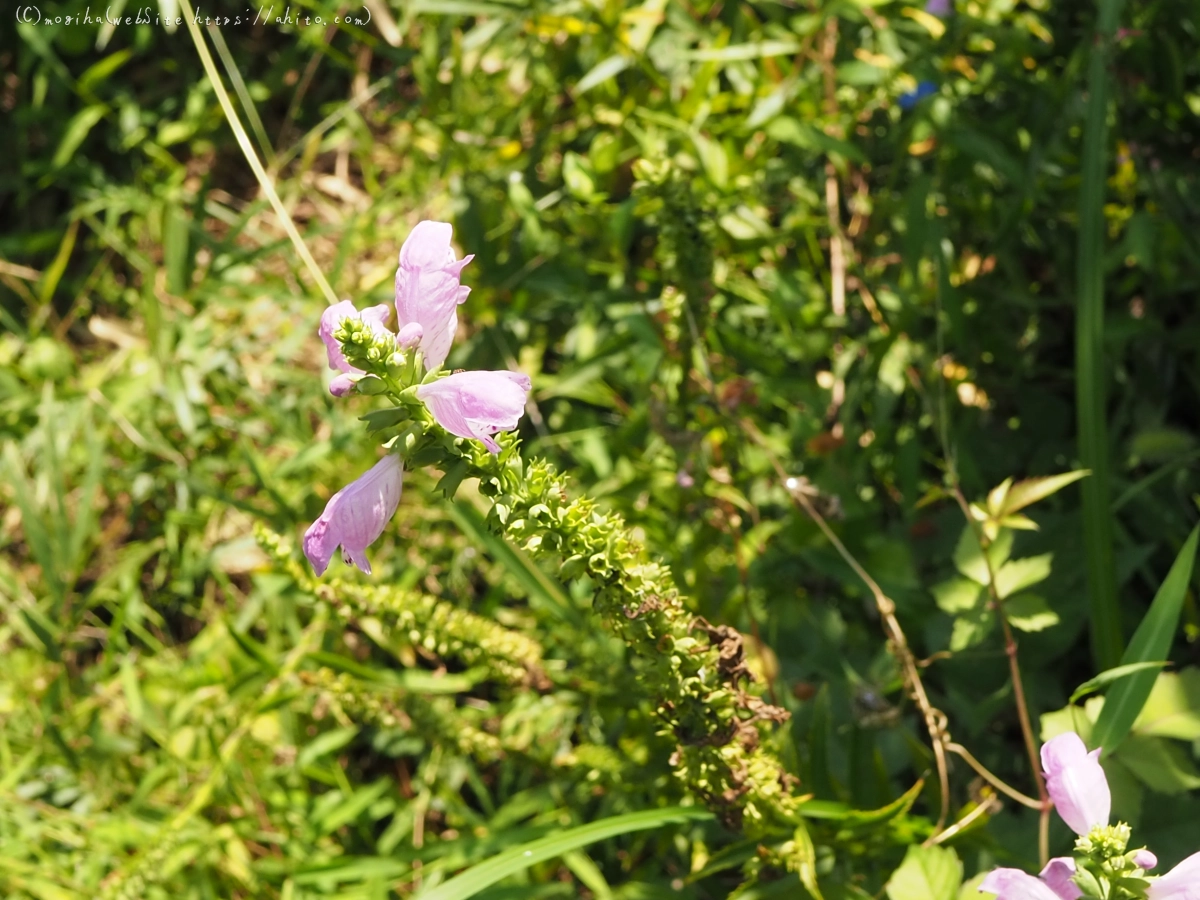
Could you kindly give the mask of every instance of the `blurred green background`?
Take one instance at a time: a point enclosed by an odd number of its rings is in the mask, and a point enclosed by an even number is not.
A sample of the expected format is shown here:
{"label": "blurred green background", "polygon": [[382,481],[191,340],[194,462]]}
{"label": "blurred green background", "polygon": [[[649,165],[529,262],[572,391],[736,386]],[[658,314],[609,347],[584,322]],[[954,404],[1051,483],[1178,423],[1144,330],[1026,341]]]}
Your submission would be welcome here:
{"label": "blurred green background", "polygon": [[[450,367],[519,368],[533,376],[533,401],[520,429],[526,453],[551,459],[671,567],[695,614],[741,629],[769,697],[793,713],[774,739],[805,792],[861,810],[883,808],[933,771],[927,736],[904,691],[869,593],[787,494],[772,461],[811,484],[817,507],[890,596],[953,734],[995,773],[1032,794],[1002,636],[989,612],[944,591],[965,521],[947,486],[977,501],[1002,480],[1091,468],[1096,474],[1026,512],[1041,528],[1017,533],[1014,556],[1042,558],[1042,582],[1014,622],[1034,726],[1119,655],[1195,521],[1200,397],[1200,17],[1192,0],[1089,4],[1002,0],[809,2],[373,0],[364,7],[300,0],[283,23],[230,3],[201,6],[222,25],[201,29],[277,190],[334,291],[360,305],[390,302],[398,246],[420,218],[452,221],[460,252],[475,254]],[[359,423],[372,398],[333,399],[316,326],[324,302],[237,146],[186,26],[56,22],[101,11],[71,0],[5,11],[0,27],[4,145],[0,200],[0,894],[23,898],[407,897],[471,863],[569,825],[681,801],[645,679],[589,611],[586,586],[559,587],[485,531],[469,484],[451,504],[432,491],[437,473],[412,472],[396,519],[373,549],[374,579],[396,592],[325,598],[258,549],[256,522],[295,541],[333,493],[377,458]],[[1167,676],[1109,769],[1118,815],[1169,864],[1196,849],[1200,778],[1200,617],[1189,589]],[[479,897],[729,897],[757,845],[710,822],[628,835],[536,865]],[[933,777],[905,817],[866,840],[819,839],[817,862],[827,898],[874,896],[938,813]],[[1035,863],[1037,814],[1007,803],[950,841],[968,877],[991,865]],[[763,870],[740,897],[805,896],[794,877]],[[984,784],[956,765],[952,810],[991,801]],[[145,19],[183,16],[175,0],[158,0]],[[1056,821],[1052,850],[1071,845]]]}

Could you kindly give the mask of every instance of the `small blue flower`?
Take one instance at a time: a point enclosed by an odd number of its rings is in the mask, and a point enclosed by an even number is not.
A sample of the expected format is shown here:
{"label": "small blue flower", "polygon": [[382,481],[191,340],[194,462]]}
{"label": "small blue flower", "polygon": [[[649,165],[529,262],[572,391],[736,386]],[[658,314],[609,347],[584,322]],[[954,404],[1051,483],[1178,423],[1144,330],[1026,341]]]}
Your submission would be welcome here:
{"label": "small blue flower", "polygon": [[909,110],[915,107],[919,101],[928,96],[937,93],[938,87],[935,82],[927,81],[920,81],[915,90],[902,94],[898,99],[899,106],[905,110]]}
{"label": "small blue flower", "polygon": [[952,0],[928,0],[925,7],[925,11],[939,18],[947,18],[953,11],[953,5]]}

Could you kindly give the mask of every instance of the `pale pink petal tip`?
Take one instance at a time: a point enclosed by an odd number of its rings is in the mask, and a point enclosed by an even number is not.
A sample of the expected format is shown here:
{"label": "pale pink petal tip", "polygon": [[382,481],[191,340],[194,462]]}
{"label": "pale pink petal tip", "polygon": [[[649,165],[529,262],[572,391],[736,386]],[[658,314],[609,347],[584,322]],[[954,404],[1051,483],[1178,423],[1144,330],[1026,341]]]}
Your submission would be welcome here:
{"label": "pale pink petal tip", "polygon": [[1089,754],[1081,738],[1073,732],[1067,732],[1046,742],[1041,749],[1041,758],[1046,778],[1047,789],[1061,818],[1076,834],[1085,835],[1094,827],[1108,824],[1111,807],[1111,795],[1105,774],[1099,762],[1099,749]]}
{"label": "pale pink petal tip", "polygon": [[1062,898],[1044,882],[1018,869],[1000,868],[989,873],[979,888],[979,892],[989,892],[996,895],[997,900],[1062,900]]}
{"label": "pale pink petal tip", "polygon": [[437,422],[450,433],[462,437],[480,440],[493,453],[498,453],[501,447],[491,438],[495,433],[515,428],[524,410],[531,382],[527,375],[506,371],[474,371],[454,374],[417,388],[417,396],[427,405]]}
{"label": "pale pink petal tip", "polygon": [[1133,859],[1134,864],[1138,867],[1144,870],[1149,870],[1157,867],[1158,861],[1156,855],[1147,849],[1143,848],[1135,852]]}
{"label": "pale pink petal tip", "polygon": [[396,510],[402,491],[403,463],[397,455],[389,454],[355,481],[344,487],[330,498],[323,513],[307,530],[303,539],[303,551],[319,576],[325,572],[336,549],[341,545],[343,560],[348,564],[353,564],[369,575],[372,571],[364,551],[379,537]]}
{"label": "pale pink petal tip", "polygon": [[1062,900],[1077,900],[1083,896],[1081,889],[1072,880],[1076,870],[1076,864],[1074,859],[1069,857],[1058,857],[1050,860],[1038,877]]}

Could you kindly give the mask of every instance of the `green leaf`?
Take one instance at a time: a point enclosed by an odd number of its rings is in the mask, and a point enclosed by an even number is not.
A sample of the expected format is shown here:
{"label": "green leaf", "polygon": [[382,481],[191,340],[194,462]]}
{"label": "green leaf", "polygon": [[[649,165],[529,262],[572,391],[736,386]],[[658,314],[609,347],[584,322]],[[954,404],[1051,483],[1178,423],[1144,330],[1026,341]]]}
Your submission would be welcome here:
{"label": "green leaf", "polygon": [[305,768],[324,756],[342,748],[348,744],[356,737],[360,730],[360,726],[352,725],[322,733],[304,747],[300,752],[297,758],[297,769]]}
{"label": "green leaf", "polygon": [[1142,782],[1152,790],[1160,793],[1175,794],[1183,793],[1200,787],[1200,774],[1179,743],[1167,740],[1130,734],[1121,746],[1120,761]]}
{"label": "green leaf", "polygon": [[1159,674],[1141,712],[1132,729],[1138,735],[1168,737],[1188,741],[1200,741],[1200,668],[1190,667],[1177,673],[1165,672]]}
{"label": "green leaf", "polygon": [[[1150,608],[1134,635],[1121,661],[1125,664],[1158,660],[1168,655],[1178,624],[1194,563],[1200,530],[1198,526],[1192,531],[1155,596]],[[1121,743],[1138,717],[1153,688],[1156,678],[1154,671],[1134,674],[1116,684],[1109,693],[1093,734],[1093,744],[1102,747],[1105,754],[1113,752]]]}
{"label": "green leaf", "polygon": [[666,824],[710,820],[714,817],[708,810],[686,807],[673,807],[662,809],[646,810],[614,817],[568,829],[547,837],[513,847],[481,863],[477,864],[433,889],[415,894],[416,900],[465,900],[505,878],[527,869],[541,862],[558,857],[598,841],[632,832],[658,828]]}
{"label": "green leaf", "polygon": [[1118,666],[1104,671],[1081,684],[1074,692],[1069,699],[1069,704],[1073,704],[1084,697],[1096,692],[1129,675],[1149,669],[1158,669],[1171,664],[1165,661],[1148,661]]}
{"label": "green leaf", "polygon": [[855,162],[866,162],[866,158],[860,149],[854,145],[831,136],[813,126],[790,117],[780,117],[773,120],[766,130],[768,136],[778,141],[791,144],[809,150],[829,154],[837,154]]}
{"label": "green leaf", "polygon": [[1010,487],[998,515],[1005,515],[1014,513],[1053,494],[1072,483],[1090,474],[1089,470],[1083,469],[1057,475],[1029,479],[1018,482]]}
{"label": "green leaf", "polygon": [[986,590],[973,580],[962,578],[956,578],[936,585],[931,590],[940,609],[951,615],[957,615],[964,612],[978,609],[986,603]]}
{"label": "green leaf", "polygon": [[608,57],[589,70],[578,82],[573,93],[578,96],[586,92],[612,78],[632,65],[634,61],[631,57],[623,54],[617,54]]}
{"label": "green leaf", "polygon": [[109,107],[104,104],[96,104],[87,107],[75,114],[67,125],[62,138],[52,160],[52,167],[56,169],[62,167],[71,159],[90,131],[109,111]]}
{"label": "green leaf", "polygon": [[795,860],[800,881],[806,890],[817,900],[824,900],[818,884],[816,851],[807,827],[802,820],[795,830],[793,839],[796,849],[796,855]]}
{"label": "green leaf", "polygon": [[688,51],[681,55],[686,59],[723,62],[792,55],[800,51],[802,45],[794,41],[769,40],[760,42],[741,44],[718,48],[705,48]]}
{"label": "green leaf", "polygon": [[716,188],[723,188],[727,185],[729,164],[725,149],[721,143],[698,132],[694,132],[691,136],[709,179]]}
{"label": "green leaf", "polygon": [[907,792],[887,805],[875,810],[851,810],[845,817],[845,826],[850,827],[872,825],[892,820],[902,815],[908,811],[919,796],[924,784],[924,780],[918,780]]}
{"label": "green leaf", "polygon": [[889,900],[955,900],[962,882],[963,866],[953,849],[935,846],[925,847],[914,845],[909,847],[899,868],[893,873],[886,886],[886,890]]}
{"label": "green leaf", "polygon": [[1029,593],[1022,593],[1004,602],[1003,607],[1005,617],[1012,626],[1024,632],[1038,632],[1057,625],[1060,620],[1058,615],[1041,596]]}
{"label": "green leaf", "polygon": [[1008,560],[1012,550],[1013,534],[1008,530],[1002,530],[989,545],[986,560],[980,547],[977,535],[973,527],[968,524],[963,530],[953,555],[955,565],[959,572],[979,584],[986,586],[990,583],[989,562],[992,571],[998,571]]}
{"label": "green leaf", "polygon": [[986,638],[993,628],[995,620],[994,612],[986,605],[977,610],[956,617],[952,630],[949,648],[952,652],[959,652],[981,643]]}
{"label": "green leaf", "polygon": [[1011,560],[996,571],[996,590],[999,597],[1004,599],[1046,579],[1050,575],[1053,553],[1043,555]]}

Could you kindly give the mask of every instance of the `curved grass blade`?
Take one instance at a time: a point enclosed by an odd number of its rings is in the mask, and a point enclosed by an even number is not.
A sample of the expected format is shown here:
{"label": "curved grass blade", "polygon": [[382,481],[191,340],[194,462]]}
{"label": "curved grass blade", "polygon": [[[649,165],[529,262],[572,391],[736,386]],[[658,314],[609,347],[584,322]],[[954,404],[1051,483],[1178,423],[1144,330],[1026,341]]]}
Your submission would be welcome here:
{"label": "curved grass blade", "polygon": [[[1176,630],[1193,568],[1200,531],[1198,526],[1192,531],[1155,596],[1150,608],[1139,626],[1122,659],[1123,665],[1159,660],[1167,656]],[[1158,673],[1152,670],[1135,673],[1119,681],[1109,692],[1092,733],[1094,746],[1101,747],[1105,755],[1111,754],[1122,742],[1140,713],[1152,689]]]}
{"label": "curved grass blade", "polygon": [[701,808],[672,807],[663,809],[648,810],[613,817],[574,828],[512,848],[463,872],[431,890],[417,894],[418,900],[465,900],[505,878],[546,860],[557,857],[601,840],[632,832],[657,828],[672,823],[713,819],[713,814]]}
{"label": "curved grass blade", "polygon": [[1147,661],[1121,665],[1104,671],[1079,685],[1069,698],[1069,704],[1075,704],[1079,700],[1108,686],[1117,681],[1135,673],[1152,669],[1160,669],[1170,665],[1170,661]]}

